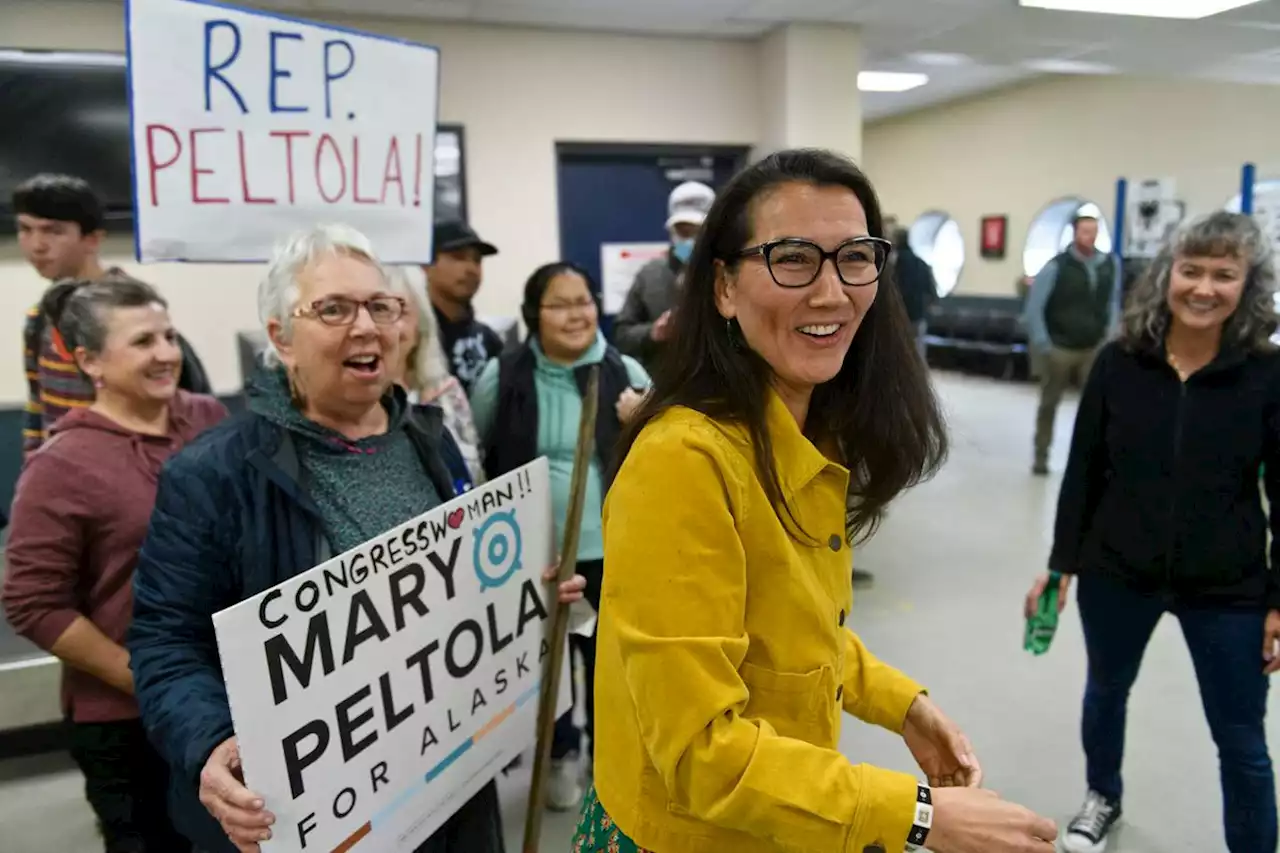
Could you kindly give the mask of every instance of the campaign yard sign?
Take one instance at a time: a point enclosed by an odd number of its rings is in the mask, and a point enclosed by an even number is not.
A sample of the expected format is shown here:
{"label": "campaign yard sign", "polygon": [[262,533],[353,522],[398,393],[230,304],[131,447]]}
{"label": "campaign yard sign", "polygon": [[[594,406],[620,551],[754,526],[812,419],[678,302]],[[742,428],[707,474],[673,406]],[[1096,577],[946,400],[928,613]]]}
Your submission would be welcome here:
{"label": "campaign yard sign", "polygon": [[[548,464],[542,457],[284,583],[214,615],[214,625],[247,787],[260,794],[277,819],[272,840],[263,844],[264,853],[412,852],[534,740],[554,589],[541,580],[555,553]],[[557,707],[561,715],[571,707],[568,672],[562,675]]]}
{"label": "campaign yard sign", "polygon": [[431,262],[434,158],[440,53],[434,47],[202,0],[127,0],[126,9],[137,255],[140,261],[264,261],[282,236],[320,223],[342,222],[369,235],[381,260],[392,264]]}

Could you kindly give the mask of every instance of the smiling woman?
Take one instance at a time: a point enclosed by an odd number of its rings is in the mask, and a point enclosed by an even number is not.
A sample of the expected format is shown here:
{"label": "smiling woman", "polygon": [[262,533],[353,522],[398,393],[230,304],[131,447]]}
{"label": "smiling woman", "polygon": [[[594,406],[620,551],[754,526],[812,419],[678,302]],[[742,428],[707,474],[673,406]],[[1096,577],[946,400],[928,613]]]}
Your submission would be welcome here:
{"label": "smiling woman", "polygon": [[[1277,849],[1276,789],[1264,726],[1270,675],[1280,669],[1280,510],[1280,351],[1270,340],[1277,323],[1272,304],[1278,285],[1272,247],[1250,216],[1219,211],[1186,223],[1172,235],[1134,286],[1119,339],[1102,347],[1082,393],[1059,497],[1049,569],[1034,582],[1023,607],[1029,616],[1051,581],[1059,583],[1059,610],[1065,607],[1072,577],[1080,575],[1077,598],[1089,664],[1081,730],[1087,767],[1085,802],[1065,832],[1064,848],[1071,853],[1099,853],[1122,812],[1122,767],[1127,699],[1152,631],[1167,610],[1178,618],[1194,665],[1209,726],[1218,748],[1227,849],[1235,853]],[[1259,487],[1260,472],[1270,505],[1270,525]]]}
{"label": "smiling woman", "polygon": [[[593,852],[636,847],[662,853],[775,853],[779,850],[902,850],[910,844],[942,852],[1050,853],[1056,828],[1022,808],[980,791],[981,769],[966,737],[911,678],[875,658],[852,630],[851,544],[874,532],[889,500],[937,470],[947,450],[943,424],[898,288],[880,285],[888,254],[878,199],[868,179],[851,161],[830,151],[781,151],[744,170],[722,190],[705,221],[686,271],[669,349],[659,361],[653,389],[625,431],[620,447],[622,461],[605,505],[603,591],[600,608],[598,693],[601,707],[595,761],[596,789],[586,800],[575,849]],[[839,750],[842,711],[902,736],[926,778],[851,762]]]}
{"label": "smiling woman", "polygon": [[[261,315],[272,346],[271,366],[248,386],[249,410],[173,461],[160,476],[154,518],[139,558],[129,651],[143,722],[175,773],[172,779],[175,824],[207,853],[256,853],[260,841],[270,838],[275,802],[262,802],[236,775],[240,759],[212,627],[211,614],[251,597],[413,519],[463,491],[471,476],[438,408],[412,406],[396,380],[401,370],[401,316],[405,306],[364,236],[346,227],[325,226],[296,235],[280,247],[258,292]],[[496,787],[490,783],[420,848],[435,853],[501,853],[502,841]],[[581,578],[561,586],[562,601],[580,598]]]}
{"label": "smiling woman", "polygon": [[6,556],[3,598],[5,613],[15,630],[63,661],[63,707],[71,722],[71,753],[85,774],[87,797],[96,814],[106,847],[115,851],[140,842],[148,849],[183,851],[183,843],[170,824],[165,807],[168,771],[140,724],[125,639],[129,623],[133,573],[154,500],[157,475],[162,466],[190,440],[227,414],[215,399],[178,390],[181,351],[163,299],[147,284],[111,271],[95,282],[71,281],[52,286],[42,304],[59,348],[92,386],[94,401],[59,418],[42,446],[30,455],[17,486]]}

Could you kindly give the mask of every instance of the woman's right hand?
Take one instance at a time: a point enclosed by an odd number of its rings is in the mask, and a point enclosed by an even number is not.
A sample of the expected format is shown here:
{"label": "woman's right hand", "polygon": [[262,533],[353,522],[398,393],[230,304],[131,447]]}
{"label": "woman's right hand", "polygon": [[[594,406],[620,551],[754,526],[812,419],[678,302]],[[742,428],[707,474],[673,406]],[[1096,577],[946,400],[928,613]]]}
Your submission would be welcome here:
{"label": "woman's right hand", "polygon": [[1024,807],[1002,800],[993,792],[984,789],[960,787],[934,787],[931,792],[934,811],[932,825],[927,840],[928,849],[937,853],[1054,853],[1058,831],[1054,821],[1039,816]]}
{"label": "woman's right hand", "polygon": [[[1031,619],[1039,609],[1039,600],[1050,583],[1051,574],[1047,572],[1037,578],[1033,584],[1024,601],[1024,618]],[[1060,578],[1059,594],[1057,604],[1059,614],[1063,611],[1067,603],[1072,578],[1071,574],[1062,574]]]}
{"label": "woman's right hand", "polygon": [[270,827],[276,817],[265,810],[263,800],[244,786],[237,739],[233,737],[223,742],[213,750],[200,775],[199,800],[219,823],[240,853],[260,853],[259,843],[271,837]]}

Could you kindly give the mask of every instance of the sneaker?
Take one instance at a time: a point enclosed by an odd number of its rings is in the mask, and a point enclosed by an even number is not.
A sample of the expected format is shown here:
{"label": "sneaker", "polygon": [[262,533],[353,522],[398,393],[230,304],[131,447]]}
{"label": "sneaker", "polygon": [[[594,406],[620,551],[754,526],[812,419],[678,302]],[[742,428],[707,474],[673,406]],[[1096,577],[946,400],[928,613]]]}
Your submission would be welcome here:
{"label": "sneaker", "polygon": [[1063,841],[1063,848],[1069,853],[1103,853],[1107,844],[1107,836],[1121,816],[1121,808],[1119,802],[1112,802],[1094,791],[1089,791],[1083,806],[1068,826]]}
{"label": "sneaker", "polygon": [[580,808],[584,794],[581,781],[579,761],[577,754],[571,754],[562,759],[552,759],[549,772],[546,799],[547,809],[556,812],[565,812]]}

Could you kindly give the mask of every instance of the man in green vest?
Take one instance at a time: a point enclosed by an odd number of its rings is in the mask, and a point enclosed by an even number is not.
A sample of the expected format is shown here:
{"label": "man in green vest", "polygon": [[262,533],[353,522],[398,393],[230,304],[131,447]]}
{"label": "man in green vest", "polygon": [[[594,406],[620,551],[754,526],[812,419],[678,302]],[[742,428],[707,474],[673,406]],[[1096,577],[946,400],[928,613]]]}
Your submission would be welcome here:
{"label": "man in green vest", "polygon": [[1082,387],[1087,378],[1097,350],[1118,325],[1120,310],[1120,285],[1116,277],[1117,266],[1115,256],[1097,251],[1098,220],[1090,216],[1078,216],[1073,223],[1073,239],[1068,248],[1048,262],[1036,276],[1026,300],[1025,315],[1029,344],[1040,369],[1041,393],[1035,429],[1033,473],[1046,476],[1057,408],[1066,389],[1073,381]]}

